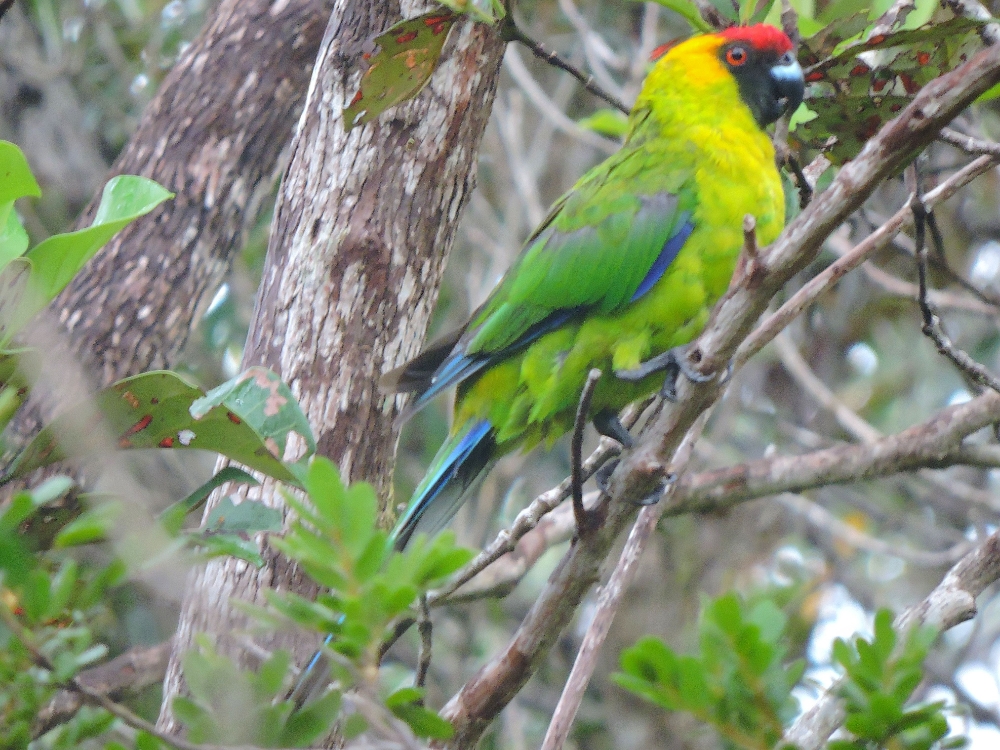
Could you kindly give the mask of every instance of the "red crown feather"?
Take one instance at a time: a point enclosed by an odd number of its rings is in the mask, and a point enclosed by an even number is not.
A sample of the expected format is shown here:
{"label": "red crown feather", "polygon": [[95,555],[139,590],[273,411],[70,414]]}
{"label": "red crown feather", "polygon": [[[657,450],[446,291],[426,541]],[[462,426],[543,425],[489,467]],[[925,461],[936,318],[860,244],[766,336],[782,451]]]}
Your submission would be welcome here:
{"label": "red crown feather", "polygon": [[767,50],[775,53],[779,56],[793,49],[793,44],[787,35],[775,27],[765,24],[759,24],[751,26],[733,26],[718,33],[729,41],[744,41],[754,48],[760,50]]}

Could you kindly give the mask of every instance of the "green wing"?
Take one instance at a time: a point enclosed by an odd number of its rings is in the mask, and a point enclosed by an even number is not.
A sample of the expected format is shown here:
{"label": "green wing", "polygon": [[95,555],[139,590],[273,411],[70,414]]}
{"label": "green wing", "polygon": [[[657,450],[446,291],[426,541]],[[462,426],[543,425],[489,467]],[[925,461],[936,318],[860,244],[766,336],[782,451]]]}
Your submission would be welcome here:
{"label": "green wing", "polygon": [[646,292],[663,275],[693,229],[691,218],[695,202],[689,172],[658,170],[648,166],[648,150],[620,152],[586,176],[558,202],[482,307],[476,312],[450,350],[434,351],[437,366],[428,374],[427,362],[417,359],[422,364],[420,382],[406,380],[410,374],[406,366],[390,376],[389,384],[406,384],[421,394],[406,412],[413,413],[441,391],[503,359],[575,317],[592,310],[607,313],[621,309]]}
{"label": "green wing", "polygon": [[633,300],[650,273],[662,275],[680,247],[670,247],[672,237],[683,241],[691,230],[692,192],[681,174],[670,180],[645,180],[644,192],[636,192],[635,161],[650,155],[644,150],[615,159],[587,177],[557,203],[547,219],[526,244],[520,256],[468,326],[459,347],[468,355],[497,353],[523,343],[522,339],[555,314],[588,309],[606,313],[619,310]]}

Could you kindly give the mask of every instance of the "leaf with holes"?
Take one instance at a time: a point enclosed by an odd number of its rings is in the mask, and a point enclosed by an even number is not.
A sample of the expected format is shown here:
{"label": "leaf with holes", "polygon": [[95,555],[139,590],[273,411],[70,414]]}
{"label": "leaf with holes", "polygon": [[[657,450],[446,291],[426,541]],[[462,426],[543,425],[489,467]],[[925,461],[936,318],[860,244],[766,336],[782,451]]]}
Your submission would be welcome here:
{"label": "leaf with holes", "polygon": [[[810,47],[811,38],[803,44],[808,59],[817,52],[829,53],[825,58],[808,66],[805,72],[807,85],[806,104],[817,116],[796,126],[793,136],[801,145],[822,150],[835,162],[841,163],[854,157],[885,123],[895,117],[924,85],[965,61],[980,44],[977,33],[980,23],[964,18],[952,18],[942,22],[888,34],[881,34],[833,53],[832,46],[842,36],[834,34],[818,40]],[[853,30],[855,26],[846,26],[843,33]]]}
{"label": "leaf with holes", "polygon": [[439,9],[396,24],[382,34],[369,41],[372,50],[362,53],[369,66],[362,76],[360,88],[350,103],[343,111],[345,129],[350,131],[354,126],[372,121],[389,108],[416,95],[427,82],[436,66],[448,34],[458,16],[450,10]]}
{"label": "leaf with holes", "polygon": [[[207,394],[170,371],[150,372],[120,381],[96,396],[96,408],[86,405],[75,408],[58,418],[35,438],[16,459],[4,479],[9,480],[66,457],[65,448],[75,454],[101,448],[92,438],[95,429],[103,429],[116,439],[119,449],[146,448],[203,449],[221,454],[271,477],[299,486],[291,466],[281,460],[289,433],[297,432],[312,452],[315,445],[308,423],[290,392],[277,376],[262,368],[251,368],[246,372]],[[57,442],[57,435],[65,441],[68,435],[75,442],[65,447]]]}

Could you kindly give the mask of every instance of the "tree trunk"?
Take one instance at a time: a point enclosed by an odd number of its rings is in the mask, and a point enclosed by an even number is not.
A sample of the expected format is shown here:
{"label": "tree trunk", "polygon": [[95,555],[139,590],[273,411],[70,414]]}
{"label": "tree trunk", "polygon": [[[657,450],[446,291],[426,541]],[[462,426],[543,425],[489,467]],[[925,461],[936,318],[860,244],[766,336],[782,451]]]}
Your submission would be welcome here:
{"label": "tree trunk", "polygon": [[[291,386],[316,433],[320,453],[338,462],[347,481],[372,481],[384,499],[388,498],[397,434],[393,424],[400,401],[378,393],[377,377],[417,351],[436,299],[443,268],[463,206],[473,187],[475,158],[492,103],[503,45],[492,29],[463,20],[456,24],[431,83],[416,99],[389,110],[376,122],[345,132],[340,112],[356,91],[364,42],[399,19],[400,9],[395,1],[338,0],[324,39],[276,209],[262,284],[243,364],[263,364],[279,372]],[[183,689],[178,663],[198,631],[214,634],[217,649],[248,663],[243,646],[228,635],[245,624],[245,618],[224,604],[232,597],[257,601],[268,587],[316,593],[298,571],[272,551],[265,549],[266,566],[259,571],[236,559],[215,561],[195,575],[182,614],[165,686],[161,727],[178,731],[169,708],[170,699]],[[287,648],[302,658],[317,645],[316,637],[278,633],[267,648]],[[276,508],[284,506],[272,483],[252,493]],[[405,5],[408,17],[423,7],[411,2]]]}
{"label": "tree trunk", "polygon": [[[112,174],[138,174],[153,178],[175,193],[177,197],[121,231],[76,277],[50,308],[66,331],[74,354],[91,369],[99,386],[148,369],[173,366],[192,329],[225,276],[281,166],[281,155],[290,140],[333,0],[222,0],[200,34],[179,60],[144,113],[140,125],[112,168]],[[28,438],[41,426],[43,396],[22,409],[16,427],[19,437]],[[87,225],[100,199],[98,194],[76,224]]]}

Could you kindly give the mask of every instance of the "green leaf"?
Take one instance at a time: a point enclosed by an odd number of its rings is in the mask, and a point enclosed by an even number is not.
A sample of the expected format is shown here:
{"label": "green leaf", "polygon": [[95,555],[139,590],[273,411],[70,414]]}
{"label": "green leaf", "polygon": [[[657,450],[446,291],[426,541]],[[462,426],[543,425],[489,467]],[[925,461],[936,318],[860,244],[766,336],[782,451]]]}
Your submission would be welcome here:
{"label": "green leaf", "polygon": [[208,534],[190,533],[185,536],[191,544],[204,548],[209,557],[222,556],[230,556],[244,560],[258,568],[263,567],[264,563],[257,544],[253,541],[233,534]]}
{"label": "green leaf", "polygon": [[626,115],[616,109],[605,108],[598,110],[587,117],[579,120],[577,124],[586,129],[611,138],[624,138],[628,130],[628,120]]}
{"label": "green leaf", "polygon": [[422,689],[414,687],[405,687],[395,691],[385,699],[385,705],[391,709],[401,705],[412,703],[423,698],[424,692]]}
{"label": "green leaf", "polygon": [[28,196],[37,197],[41,196],[41,191],[20,148],[14,144],[7,141],[0,140],[0,211],[4,204],[8,204],[21,197]]}
{"label": "green leaf", "polygon": [[[95,400],[110,432],[118,437],[118,448],[151,448],[200,449],[216,452],[279,480],[298,485],[297,480],[280,458],[289,431],[295,430],[314,445],[307,421],[285,385],[278,387],[278,377],[260,368],[252,368],[207,396],[200,390],[170,371],[153,371],[122,380],[98,394]],[[76,426],[93,424],[99,417],[92,404],[84,404],[69,411],[40,432],[13,462],[4,479],[8,481],[64,458],[65,454],[57,441],[57,436],[80,434]],[[76,444],[74,453],[90,446]],[[199,405],[194,417],[190,411]]]}
{"label": "green leaf", "polygon": [[120,509],[115,503],[105,502],[84,512],[60,530],[53,543],[56,548],[64,548],[97,542],[106,539],[113,526]]}
{"label": "green leaf", "polygon": [[[701,16],[696,5],[688,0],[652,0],[658,4],[673,11],[683,17],[691,26],[695,30],[702,33],[711,33],[715,31]],[[644,0],[633,0],[639,2]]]}
{"label": "green leaf", "polygon": [[340,707],[341,697],[339,692],[331,690],[319,699],[307,704],[300,710],[292,713],[279,737],[280,746],[303,747],[307,746],[330,729],[336,721]]}
{"label": "green leaf", "polygon": [[[883,125],[898,114],[924,85],[955,67],[981,46],[977,32],[982,22],[963,17],[954,17],[941,22],[879,35],[848,45],[842,43],[868,26],[867,14],[859,13],[836,23],[804,41],[800,53],[807,83],[806,104],[817,116],[809,121],[799,121],[793,136],[803,145],[823,150],[836,164],[853,158]],[[859,54],[879,51],[877,56]]]}
{"label": "green leaf", "polygon": [[266,531],[276,532],[281,530],[283,525],[283,515],[280,510],[268,506],[258,500],[246,499],[238,504],[234,503],[231,497],[226,496],[212,509],[204,523],[204,530],[212,533],[225,532],[245,532],[252,533]]}
{"label": "green leaf", "polygon": [[411,19],[399,22],[369,42],[371,50],[362,54],[369,66],[362,76],[360,89],[343,112],[345,131],[358,125],[372,121],[389,108],[416,95],[426,84],[436,66],[446,39],[458,15],[450,10],[437,9]]}
{"label": "green leaf", "polygon": [[[27,250],[29,243],[29,238],[12,206],[7,209],[6,217],[0,227],[0,270],[4,267],[13,259],[21,256]],[[0,214],[4,212],[4,207],[0,204]]]}
{"label": "green leaf", "polygon": [[253,427],[268,442],[271,452],[279,457],[284,453],[289,433],[297,433],[306,443],[308,456],[316,452],[316,443],[309,424],[290,389],[278,375],[263,367],[254,366],[232,379],[211,390],[191,405],[190,412],[195,419],[200,419],[219,407],[227,407]]}
{"label": "green leaf", "polygon": [[48,238],[30,251],[27,256],[33,267],[32,279],[38,292],[47,303],[62,290],[97,250],[130,222],[148,213],[174,195],[157,183],[144,177],[123,175],[112,178],[106,185],[94,221],[89,228]]}
{"label": "green leaf", "polygon": [[161,512],[159,518],[167,531],[173,535],[179,531],[187,515],[201,507],[210,494],[216,489],[226,483],[230,482],[255,486],[259,484],[258,480],[247,472],[236,466],[225,466],[210,479],[183,499],[173,503]]}
{"label": "green leaf", "polygon": [[335,537],[338,545],[349,554],[352,560],[358,559],[366,549],[376,530],[378,502],[374,489],[369,484],[362,482],[355,483],[349,488],[345,488],[336,466],[326,458],[314,456],[310,462],[305,482],[305,487],[317,512],[325,523],[320,528]]}
{"label": "green leaf", "polygon": [[451,724],[436,713],[419,705],[413,703],[394,706],[390,709],[394,715],[406,722],[418,737],[432,739],[446,740],[452,737],[455,731]]}

